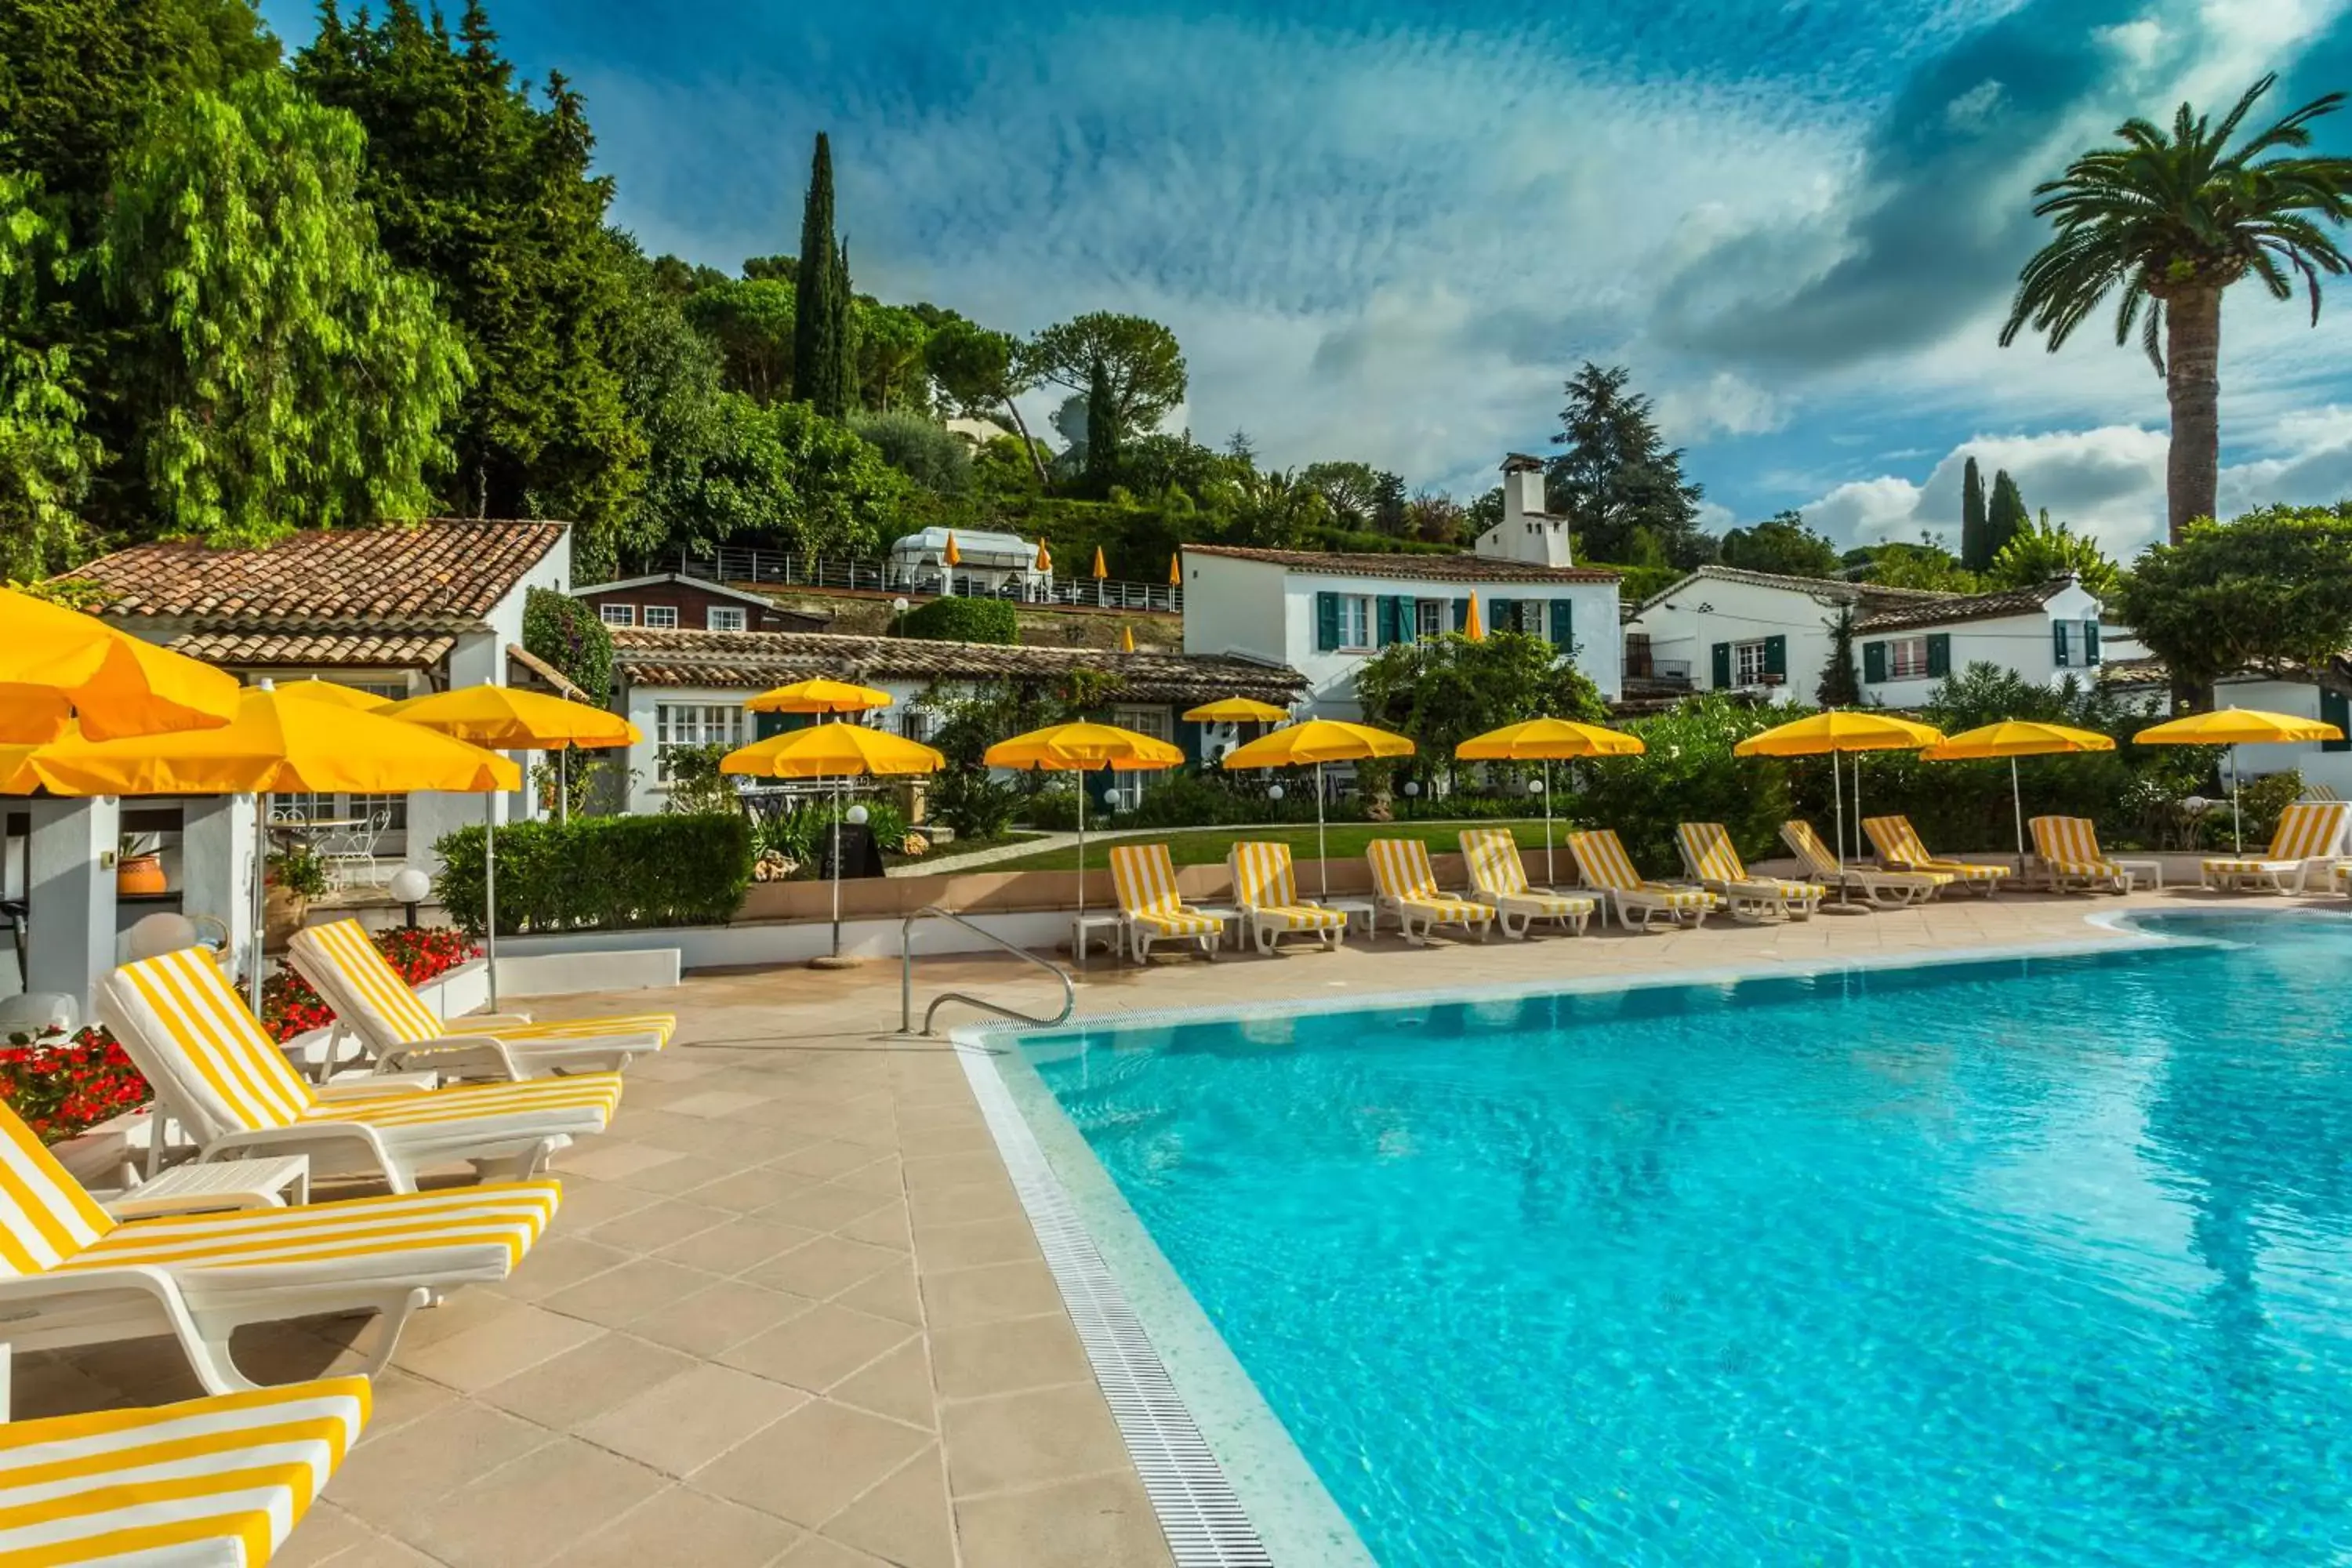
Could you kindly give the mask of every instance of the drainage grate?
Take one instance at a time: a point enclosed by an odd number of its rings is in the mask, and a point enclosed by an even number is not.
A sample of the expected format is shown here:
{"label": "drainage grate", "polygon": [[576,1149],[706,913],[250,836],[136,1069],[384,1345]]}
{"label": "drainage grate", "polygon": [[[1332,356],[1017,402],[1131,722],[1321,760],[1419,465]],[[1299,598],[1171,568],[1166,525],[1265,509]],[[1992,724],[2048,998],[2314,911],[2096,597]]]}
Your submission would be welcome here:
{"label": "drainage grate", "polygon": [[1167,1372],[985,1051],[966,1047],[958,1053],[1101,1387],[1180,1568],[1272,1568],[1272,1560]]}

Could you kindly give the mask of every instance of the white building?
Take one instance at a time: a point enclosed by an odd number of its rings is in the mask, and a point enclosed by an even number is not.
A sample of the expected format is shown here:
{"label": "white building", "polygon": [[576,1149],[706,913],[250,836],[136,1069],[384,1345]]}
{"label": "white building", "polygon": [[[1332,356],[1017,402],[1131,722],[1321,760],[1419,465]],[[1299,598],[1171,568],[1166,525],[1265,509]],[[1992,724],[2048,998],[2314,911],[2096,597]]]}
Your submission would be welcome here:
{"label": "white building", "polygon": [[1569,520],[1546,510],[1544,466],[1540,458],[1513,452],[1502,464],[1503,520],[1474,541],[1473,552],[1481,557],[1514,561],[1559,569],[1572,567]]}
{"label": "white building", "polygon": [[[2216,682],[2214,706],[2242,708],[2319,721],[2336,725],[2349,738],[2340,741],[2238,746],[2236,765],[2247,780],[2293,769],[2300,773],[2305,784],[2334,791],[2338,797],[2352,798],[2352,700],[2341,687],[2352,684],[2352,655],[2338,658],[2328,675],[2337,685],[2322,687],[2317,679],[2248,672]],[[2126,642],[2133,657],[2117,657],[2101,670],[2107,688],[2128,697],[2145,698],[2151,705],[2150,723],[2158,721],[2169,693],[2169,676],[2164,663]]]}
{"label": "white building", "polygon": [[2041,685],[2071,674],[2087,678],[2102,658],[2098,601],[2069,578],[2032,588],[1968,595],[1705,565],[1640,605],[1626,625],[1628,670],[1655,686],[1761,693],[1779,702],[1811,703],[1827,664],[1841,616],[1852,614],[1856,658],[1865,698],[1891,707],[1916,706],[1946,675],[1978,661],[1995,663]]}

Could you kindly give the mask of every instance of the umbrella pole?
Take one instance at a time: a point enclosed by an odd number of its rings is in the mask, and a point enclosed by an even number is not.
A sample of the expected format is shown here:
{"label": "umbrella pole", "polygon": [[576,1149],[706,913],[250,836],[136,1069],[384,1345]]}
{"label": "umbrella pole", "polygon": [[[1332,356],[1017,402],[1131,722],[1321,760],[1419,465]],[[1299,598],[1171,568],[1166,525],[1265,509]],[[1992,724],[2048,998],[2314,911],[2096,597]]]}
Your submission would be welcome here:
{"label": "umbrella pole", "polygon": [[841,844],[840,840],[843,806],[842,788],[836,784],[835,806],[831,828],[833,867],[832,888],[832,956],[839,958],[841,951]]}
{"label": "umbrella pole", "polygon": [[498,795],[495,790],[486,794],[485,851],[485,950],[489,1008],[496,1013],[499,1004],[498,978],[496,963],[495,827],[495,807]]}
{"label": "umbrella pole", "polygon": [[1857,752],[1853,765],[1853,791],[1855,805],[1855,836],[1854,842],[1857,862],[1863,860],[1862,841],[1864,834],[1864,811],[1861,784],[1860,765],[1861,752]]}
{"label": "umbrella pole", "polygon": [[1548,758],[1542,764],[1544,789],[1546,843],[1547,887],[1557,886],[1553,855],[1553,833],[1551,795]]}
{"label": "umbrella pole", "polygon": [[1081,924],[1079,932],[1081,962],[1084,954],[1084,940],[1083,922],[1086,911],[1086,893],[1084,879],[1086,872],[1086,787],[1083,768],[1077,771],[1077,832],[1078,836],[1077,853],[1077,911]]}
{"label": "umbrella pole", "polygon": [[1843,802],[1843,767],[1835,752],[1832,752],[1833,795],[1836,815],[1833,857],[1839,874],[1841,906],[1844,906],[1849,900],[1848,884],[1843,873],[1843,849],[1845,846],[1845,832]]}
{"label": "umbrella pole", "polygon": [[[268,792],[255,792],[255,841],[252,878],[250,952],[248,995],[250,1010],[258,1021],[262,1007],[266,859],[268,851]],[[332,1067],[331,1048],[328,1066]]]}
{"label": "umbrella pole", "polygon": [[2012,790],[2017,853],[2017,873],[2021,880],[2025,873],[2025,837],[2021,808],[2021,788],[2020,784],[2017,759],[2012,756],[2010,760],[2012,777]]}
{"label": "umbrella pole", "polygon": [[2233,840],[2233,854],[2242,856],[2242,816],[2240,800],[2240,784],[2237,764],[2238,754],[2236,745],[2230,747],[2231,791],[2232,809]]}
{"label": "umbrella pole", "polygon": [[568,824],[568,748],[561,748],[556,752],[559,769],[558,786],[558,824]]}
{"label": "umbrella pole", "polygon": [[1328,901],[1328,864],[1323,794],[1324,771],[1322,762],[1316,763],[1316,798],[1318,809],[1318,870],[1322,899]]}

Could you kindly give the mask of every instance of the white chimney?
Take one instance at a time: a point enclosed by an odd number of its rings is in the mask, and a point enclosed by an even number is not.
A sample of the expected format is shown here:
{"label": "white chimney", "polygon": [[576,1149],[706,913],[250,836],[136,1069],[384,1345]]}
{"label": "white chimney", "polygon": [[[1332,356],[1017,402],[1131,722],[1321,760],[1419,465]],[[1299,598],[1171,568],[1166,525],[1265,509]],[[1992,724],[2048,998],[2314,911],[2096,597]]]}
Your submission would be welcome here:
{"label": "white chimney", "polygon": [[1516,452],[1507,456],[1502,466],[1503,521],[1475,541],[1475,553],[1553,567],[1566,567],[1571,563],[1566,521],[1550,516],[1545,510],[1545,473],[1541,459]]}

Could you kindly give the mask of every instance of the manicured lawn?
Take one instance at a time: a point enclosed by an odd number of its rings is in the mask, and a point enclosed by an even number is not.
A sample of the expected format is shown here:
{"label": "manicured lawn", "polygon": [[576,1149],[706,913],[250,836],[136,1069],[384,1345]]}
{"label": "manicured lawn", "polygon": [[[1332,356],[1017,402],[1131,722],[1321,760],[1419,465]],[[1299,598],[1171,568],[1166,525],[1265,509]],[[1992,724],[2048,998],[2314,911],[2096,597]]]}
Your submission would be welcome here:
{"label": "manicured lawn", "polygon": [[[1360,858],[1374,838],[1420,838],[1435,852],[1453,852],[1458,848],[1458,834],[1465,827],[1507,827],[1513,831],[1524,851],[1542,852],[1545,825],[1540,817],[1531,820],[1475,822],[1370,824],[1354,822],[1331,825],[1327,831],[1328,854],[1334,859]],[[1310,859],[1316,855],[1317,831],[1312,824],[1266,827],[1180,829],[1123,840],[1134,843],[1147,837],[1166,841],[1178,866],[1223,863],[1232,845],[1241,841],[1276,841],[1289,844],[1295,859]],[[987,871],[1076,869],[1076,847],[1072,847],[996,862],[984,868]],[[1559,865],[1566,868],[1565,823],[1554,823]],[[1108,865],[1101,847],[1090,840],[1087,854],[1088,866],[1098,868]],[[1530,864],[1530,875],[1541,876],[1540,867]]]}

